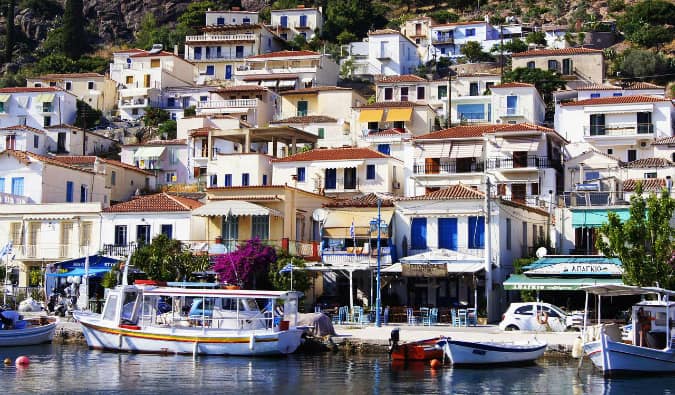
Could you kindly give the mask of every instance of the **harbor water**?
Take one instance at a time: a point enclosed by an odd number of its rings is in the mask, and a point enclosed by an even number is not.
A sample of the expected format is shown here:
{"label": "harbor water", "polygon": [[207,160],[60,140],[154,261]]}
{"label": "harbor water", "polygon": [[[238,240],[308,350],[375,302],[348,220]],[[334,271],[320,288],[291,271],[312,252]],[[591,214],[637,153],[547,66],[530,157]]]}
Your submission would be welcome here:
{"label": "harbor water", "polygon": [[534,365],[525,367],[478,369],[454,369],[448,366],[438,370],[431,370],[427,364],[392,365],[387,355],[346,354],[341,352],[271,358],[199,357],[168,355],[128,354],[94,351],[80,345],[43,345],[30,347],[0,349],[0,357],[14,359],[20,355],[28,355],[32,361],[29,367],[17,368],[13,364],[0,367],[0,381],[4,393],[140,393],[151,394],[190,393],[249,394],[431,394],[435,393],[470,394],[668,394],[675,393],[675,376],[635,377],[605,379],[593,370],[588,360],[577,373],[577,360],[565,358],[542,358]]}

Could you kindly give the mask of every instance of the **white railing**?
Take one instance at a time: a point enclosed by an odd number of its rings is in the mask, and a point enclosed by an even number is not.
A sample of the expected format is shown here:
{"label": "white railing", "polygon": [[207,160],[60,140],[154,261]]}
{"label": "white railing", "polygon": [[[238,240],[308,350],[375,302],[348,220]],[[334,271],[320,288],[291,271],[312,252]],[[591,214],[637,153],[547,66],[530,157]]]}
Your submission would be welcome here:
{"label": "white railing", "polygon": [[626,136],[649,135],[654,133],[654,128],[652,123],[636,123],[613,123],[601,125],[584,125],[584,134],[586,137],[601,136]]}
{"label": "white railing", "polygon": [[204,34],[202,35],[196,35],[186,36],[186,42],[197,41],[255,41],[255,34]]}
{"label": "white railing", "polygon": [[258,105],[258,99],[232,99],[228,100],[212,100],[204,102],[198,102],[197,107],[198,108],[256,108]]}
{"label": "white railing", "polygon": [[15,195],[7,193],[0,193],[0,204],[26,204],[33,203],[32,199],[31,198],[27,196]]}
{"label": "white railing", "polygon": [[148,101],[144,99],[135,99],[131,100],[120,100],[119,102],[119,106],[120,108],[125,107],[145,107],[148,105]]}
{"label": "white railing", "polygon": [[[376,251],[364,254],[356,254],[345,251],[334,251],[327,249],[323,251],[321,258],[323,264],[338,265],[347,265],[358,264],[372,266],[377,265],[377,256]],[[388,265],[392,263],[391,255],[389,253],[383,252],[381,256],[380,263],[383,265]]]}
{"label": "white railing", "polygon": [[49,259],[74,258],[83,256],[87,253],[88,247],[84,246],[57,244],[44,244],[32,245],[16,245],[12,248],[15,255],[15,259]]}

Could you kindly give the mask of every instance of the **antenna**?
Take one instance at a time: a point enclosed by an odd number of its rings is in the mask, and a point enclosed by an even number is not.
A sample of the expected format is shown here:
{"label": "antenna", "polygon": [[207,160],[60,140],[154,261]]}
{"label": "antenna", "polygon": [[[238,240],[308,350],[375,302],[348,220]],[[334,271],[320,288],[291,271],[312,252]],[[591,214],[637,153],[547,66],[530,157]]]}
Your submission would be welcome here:
{"label": "antenna", "polygon": [[322,223],[326,220],[328,214],[326,210],[321,208],[318,208],[313,211],[312,218],[316,221]]}

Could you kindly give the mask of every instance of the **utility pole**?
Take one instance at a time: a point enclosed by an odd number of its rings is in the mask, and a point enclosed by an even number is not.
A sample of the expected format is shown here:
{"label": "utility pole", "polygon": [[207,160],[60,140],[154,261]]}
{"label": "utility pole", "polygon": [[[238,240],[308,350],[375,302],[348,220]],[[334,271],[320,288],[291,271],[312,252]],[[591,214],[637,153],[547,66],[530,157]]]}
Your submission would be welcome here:
{"label": "utility pole", "polygon": [[503,53],[504,51],[503,47],[504,43],[503,38],[503,24],[500,24],[500,74],[502,81],[504,77],[504,57]]}
{"label": "utility pole", "polygon": [[377,287],[376,298],[376,327],[381,327],[381,316],[380,312],[381,306],[381,197],[378,195],[377,200],[378,215],[377,218],[377,279],[376,283]]}
{"label": "utility pole", "polygon": [[448,76],[447,97],[448,98],[447,102],[446,127],[449,128],[452,126],[451,121],[451,105],[452,101],[451,96],[452,92],[451,87],[451,76],[449,72]]}
{"label": "utility pole", "polygon": [[486,208],[485,225],[486,229],[485,254],[485,284],[486,306],[486,310],[489,321],[490,319],[492,286],[491,259],[491,238],[492,234],[491,229],[491,199],[490,194],[491,188],[491,184],[489,176],[486,176],[486,185],[485,202]]}

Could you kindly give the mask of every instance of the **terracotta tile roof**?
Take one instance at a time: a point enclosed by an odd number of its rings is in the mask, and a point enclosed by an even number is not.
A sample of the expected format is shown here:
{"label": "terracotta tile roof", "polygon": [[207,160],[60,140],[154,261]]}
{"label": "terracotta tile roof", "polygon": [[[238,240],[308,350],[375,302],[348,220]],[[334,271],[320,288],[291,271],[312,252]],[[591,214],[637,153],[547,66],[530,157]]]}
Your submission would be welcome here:
{"label": "terracotta tile roof", "polygon": [[192,137],[204,137],[208,136],[209,132],[213,130],[218,130],[217,128],[206,126],[207,127],[203,127],[189,130],[189,135]]}
{"label": "terracotta tile roof", "polygon": [[183,139],[175,139],[171,140],[150,140],[146,142],[138,144],[128,144],[125,146],[152,146],[175,145],[185,145],[187,144],[187,140]]}
{"label": "terracotta tile roof", "polygon": [[71,79],[84,78],[101,78],[105,76],[98,73],[70,73],[68,74],[47,74],[41,75],[37,77],[29,78],[27,79],[49,79],[53,80],[60,79],[66,79],[73,78]]}
{"label": "terracotta tile roof", "polygon": [[675,136],[671,136],[673,137],[668,137],[659,139],[654,141],[652,144],[655,145],[675,145]]}
{"label": "terracotta tile roof", "polygon": [[588,85],[584,85],[576,87],[575,90],[580,91],[585,91],[610,90],[621,90],[622,88],[618,86],[602,84],[586,84]]}
{"label": "terracotta tile roof", "polygon": [[7,88],[0,88],[0,93],[22,93],[55,92],[62,91],[62,89],[55,87],[11,87]]}
{"label": "terracotta tile roof", "polygon": [[79,131],[85,131],[81,128],[73,125],[67,124],[59,124],[55,125],[52,125],[44,127],[46,129],[61,129],[65,128],[72,129]]}
{"label": "terracotta tile roof", "polygon": [[399,135],[408,134],[408,133],[405,129],[395,128],[391,128],[387,129],[378,131],[375,131],[368,133],[368,136],[395,136]]}
{"label": "terracotta tile roof", "polygon": [[317,86],[313,87],[303,88],[293,90],[283,91],[278,94],[283,95],[304,94],[309,93],[316,93],[322,91],[339,91],[341,90],[350,91],[353,89],[344,87],[330,86]]}
{"label": "terracotta tile roof", "polygon": [[9,150],[5,150],[4,153],[13,156],[19,160],[19,161],[27,164],[32,160],[40,161],[46,164],[57,166],[87,173],[94,174],[94,172],[86,169],[69,164],[63,162],[53,158],[40,155],[31,152],[23,151]]}
{"label": "terracotta tile roof", "polygon": [[626,163],[625,167],[630,168],[645,168],[666,167],[671,167],[675,166],[675,164],[669,160],[665,158],[659,158],[654,157],[650,158],[645,158]]}
{"label": "terracotta tile roof", "polygon": [[643,191],[652,192],[652,191],[656,192],[661,191],[666,185],[666,180],[657,178],[650,179],[630,179],[624,180],[623,185],[623,190],[631,192],[631,191],[635,191],[638,183],[642,183]]}
{"label": "terracotta tile roof", "polygon": [[484,134],[504,126],[498,125],[470,125],[468,126],[457,126],[433,132],[428,134],[415,137],[415,140],[449,139],[454,138],[481,138]]}
{"label": "terracotta tile roof", "polygon": [[624,96],[614,97],[596,98],[562,103],[561,106],[572,106],[595,105],[620,104],[648,103],[661,102],[672,102],[668,99],[663,98],[648,96],[637,95],[635,96]]}
{"label": "terracotta tile roof", "polygon": [[369,37],[370,36],[377,35],[399,34],[402,34],[398,31],[393,29],[378,29],[380,30],[376,30],[368,32]]}
{"label": "terracotta tile roof", "polygon": [[[325,204],[322,206],[329,208],[354,207],[377,207],[378,203],[378,199],[377,194],[371,193],[365,195],[356,197],[349,199],[337,200],[337,201]],[[384,198],[381,201],[381,207],[394,207],[393,199],[389,198],[390,199]]]}
{"label": "terracotta tile roof", "polygon": [[625,163],[618,158],[600,151],[594,149],[590,149],[580,154],[567,159],[568,162],[572,160],[588,154],[592,153],[603,156],[607,158],[617,162],[619,165],[623,165],[621,164]]}
{"label": "terracotta tile roof", "polygon": [[435,27],[454,26],[469,25],[480,24],[484,24],[487,22],[483,21],[468,21],[464,22],[457,22],[441,24],[432,24],[431,27]]}
{"label": "terracotta tile roof", "polygon": [[318,123],[336,123],[338,119],[326,116],[319,115],[315,116],[298,116],[286,118],[281,120],[271,121],[270,124],[285,123],[303,124]]}
{"label": "terracotta tile roof", "polygon": [[629,90],[634,90],[653,89],[665,89],[663,88],[665,87],[654,84],[645,82],[635,82],[630,85],[626,88],[624,89]]}
{"label": "terracotta tile roof", "polygon": [[519,57],[542,56],[570,55],[595,54],[603,54],[603,51],[594,49],[576,47],[578,48],[549,49],[531,50],[518,53],[513,53],[511,57]]}
{"label": "terracotta tile roof", "polygon": [[393,75],[391,76],[384,76],[378,79],[376,83],[391,83],[412,82],[426,82],[426,79],[416,75]]}
{"label": "terracotta tile roof", "polygon": [[388,158],[391,156],[385,155],[370,148],[358,147],[346,147],[344,148],[322,149],[315,149],[310,151],[298,153],[287,157],[273,160],[276,162],[289,162],[302,161],[343,160],[373,159]]}
{"label": "terracotta tile roof", "polygon": [[424,195],[397,199],[401,201],[418,200],[439,200],[462,199],[484,199],[484,193],[469,187],[462,184],[455,185],[452,185],[446,188],[428,193]]}
{"label": "terracotta tile roof", "polygon": [[157,194],[135,197],[128,201],[110,206],[109,208],[104,209],[104,212],[113,212],[117,213],[124,212],[188,212],[203,205],[202,203],[195,200],[177,196],[173,196],[166,193],[159,193]]}
{"label": "terracotta tile roof", "polygon": [[498,88],[513,88],[530,87],[534,87],[534,85],[533,84],[518,82],[507,82],[505,83],[504,83],[492,86],[491,89]]}
{"label": "terracotta tile roof", "polygon": [[212,92],[218,93],[225,92],[240,92],[261,91],[265,91],[269,90],[265,87],[257,85],[236,85],[232,86],[220,87]]}
{"label": "terracotta tile roof", "polygon": [[258,55],[250,56],[246,59],[254,59],[275,58],[300,57],[311,56],[320,56],[321,54],[317,52],[305,50],[298,51],[284,51],[272,52]]}
{"label": "terracotta tile roof", "polygon": [[157,53],[151,53],[148,51],[140,50],[142,51],[129,56],[134,58],[151,57],[167,56],[171,56],[184,60],[184,59],[176,55],[172,52],[165,51],[161,51]]}
{"label": "terracotta tile roof", "polygon": [[380,108],[403,107],[425,106],[427,105],[408,101],[386,101],[384,102],[376,102],[368,104],[365,104],[359,107],[353,107],[356,109],[365,109]]}
{"label": "terracotta tile roof", "polygon": [[12,126],[4,127],[0,128],[0,130],[23,130],[32,132],[38,134],[42,134],[46,133],[42,130],[25,125],[14,125]]}
{"label": "terracotta tile roof", "polygon": [[146,175],[154,175],[153,173],[144,170],[130,164],[115,160],[93,156],[94,155],[84,156],[70,156],[61,155],[57,156],[54,156],[54,159],[69,165],[78,166],[93,166],[97,159],[99,162],[122,168],[137,172]]}

